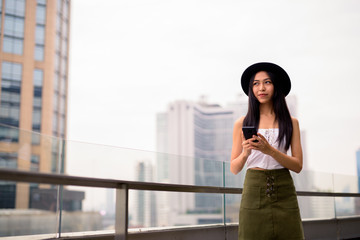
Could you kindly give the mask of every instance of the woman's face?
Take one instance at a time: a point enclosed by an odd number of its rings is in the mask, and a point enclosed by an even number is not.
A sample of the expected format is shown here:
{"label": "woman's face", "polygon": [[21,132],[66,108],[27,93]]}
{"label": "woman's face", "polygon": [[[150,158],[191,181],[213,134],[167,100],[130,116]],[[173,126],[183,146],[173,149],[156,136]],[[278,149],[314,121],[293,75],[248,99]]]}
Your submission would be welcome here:
{"label": "woman's face", "polygon": [[253,83],[253,87],[252,87],[254,95],[258,100],[261,103],[266,103],[272,101],[272,99],[274,92],[274,87],[273,83],[266,71],[261,71],[257,73],[256,72]]}

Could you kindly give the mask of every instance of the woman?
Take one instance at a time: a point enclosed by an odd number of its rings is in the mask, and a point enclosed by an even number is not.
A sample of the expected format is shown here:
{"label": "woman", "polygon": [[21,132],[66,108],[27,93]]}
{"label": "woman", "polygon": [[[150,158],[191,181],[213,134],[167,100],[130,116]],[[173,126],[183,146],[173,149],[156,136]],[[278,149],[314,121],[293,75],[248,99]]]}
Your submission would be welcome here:
{"label": "woman", "polygon": [[[294,185],[289,170],[299,173],[302,168],[302,151],[300,139],[300,132],[298,120],[290,116],[285,99],[291,88],[290,78],[283,68],[273,63],[262,62],[251,65],[244,72],[241,79],[242,88],[249,98],[249,105],[247,115],[236,121],[234,125],[232,154],[231,155],[231,172],[237,175],[247,164],[247,169],[240,208],[239,221],[239,239],[253,240],[278,239],[294,240],[304,239],[301,219]],[[255,126],[258,134],[246,140],[242,131],[242,126]],[[286,153],[291,147],[291,156]]]}

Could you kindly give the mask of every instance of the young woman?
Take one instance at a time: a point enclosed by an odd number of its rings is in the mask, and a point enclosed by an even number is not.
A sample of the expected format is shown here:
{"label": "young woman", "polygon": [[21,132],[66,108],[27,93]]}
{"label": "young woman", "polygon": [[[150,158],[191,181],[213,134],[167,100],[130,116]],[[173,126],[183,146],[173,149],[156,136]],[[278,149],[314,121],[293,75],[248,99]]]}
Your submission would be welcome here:
{"label": "young woman", "polygon": [[[231,173],[238,174],[246,164],[247,169],[240,208],[239,221],[239,239],[254,240],[276,239],[297,240],[304,239],[302,224],[294,185],[289,170],[299,173],[302,168],[302,152],[298,119],[291,118],[285,99],[291,88],[290,78],[283,68],[273,63],[261,62],[252,65],[245,70],[241,78],[242,89],[249,96],[249,103],[247,115],[237,120],[234,125],[232,154],[231,155]],[[257,134],[246,140],[242,130],[242,126],[256,126]],[[291,156],[286,153],[291,148]]]}

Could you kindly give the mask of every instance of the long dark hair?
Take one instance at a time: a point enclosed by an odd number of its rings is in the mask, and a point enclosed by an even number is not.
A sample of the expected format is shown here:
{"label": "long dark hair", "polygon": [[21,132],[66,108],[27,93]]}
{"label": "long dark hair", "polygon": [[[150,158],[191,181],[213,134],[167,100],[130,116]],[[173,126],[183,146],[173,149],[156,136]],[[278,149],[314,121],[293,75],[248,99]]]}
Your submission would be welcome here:
{"label": "long dark hair", "polygon": [[[282,143],[285,139],[285,149],[288,150],[290,146],[292,135],[293,129],[292,120],[285,100],[285,96],[280,89],[279,85],[279,81],[273,73],[265,71],[269,76],[274,86],[274,93],[272,99],[273,103],[273,107],[275,115],[275,121],[278,121],[279,127],[279,134],[278,139],[279,145],[280,147]],[[255,76],[254,74],[250,79],[249,89],[248,94],[249,98],[248,111],[243,123],[243,126],[254,126],[258,129],[259,128],[260,112],[259,106],[260,104],[253,92],[253,84]]]}

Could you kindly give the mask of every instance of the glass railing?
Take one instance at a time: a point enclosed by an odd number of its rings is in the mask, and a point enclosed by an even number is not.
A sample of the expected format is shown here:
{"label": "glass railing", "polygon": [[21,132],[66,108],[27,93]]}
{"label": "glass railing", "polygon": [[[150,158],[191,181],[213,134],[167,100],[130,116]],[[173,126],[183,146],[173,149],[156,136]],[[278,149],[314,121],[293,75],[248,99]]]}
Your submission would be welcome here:
{"label": "glass railing", "polygon": [[[93,144],[66,140],[6,126],[0,124],[0,168],[15,169],[26,171],[62,174],[94,178],[204,186],[242,188],[245,176],[245,170],[235,176],[230,171],[230,163],[226,156],[217,155],[217,159],[197,158]],[[56,236],[60,233],[72,233],[92,231],[115,232],[115,189],[105,188],[50,185],[45,183],[13,182],[0,180],[0,237],[33,235]],[[241,194],[194,193],[130,190],[128,211],[129,229],[135,230],[144,228],[237,223]],[[298,196],[302,219],[329,219],[359,215],[360,211],[359,204],[360,198],[352,197]],[[308,171],[303,171],[299,174],[291,173],[298,191],[359,193],[358,177]]]}

